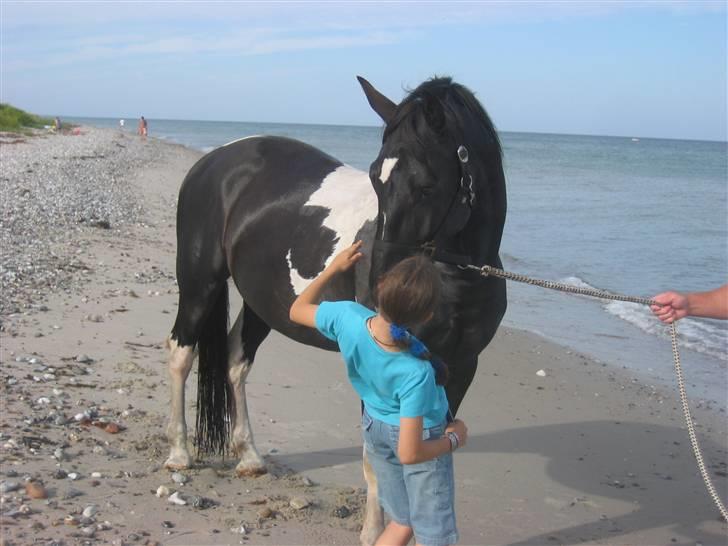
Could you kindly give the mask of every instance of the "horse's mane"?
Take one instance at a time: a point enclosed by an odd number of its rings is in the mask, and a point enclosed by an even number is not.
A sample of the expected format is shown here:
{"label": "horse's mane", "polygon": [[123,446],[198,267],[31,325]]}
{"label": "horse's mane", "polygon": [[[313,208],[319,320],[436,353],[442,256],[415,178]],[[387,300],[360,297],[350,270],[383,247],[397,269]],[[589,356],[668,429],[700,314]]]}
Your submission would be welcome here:
{"label": "horse's mane", "polygon": [[[446,128],[456,126],[463,134],[459,138],[483,138],[492,145],[491,152],[495,152],[500,159],[502,155],[501,145],[494,124],[472,91],[460,84],[453,82],[452,78],[435,76],[419,85],[416,89],[408,91],[408,95],[398,106],[394,115],[385,128],[383,139],[387,138],[396,128],[402,131],[403,137],[423,143],[427,141],[423,128],[429,125],[417,122],[432,116],[433,102],[439,103],[445,122],[442,127],[444,133]],[[466,127],[477,127],[482,135],[466,135]],[[478,122],[473,124],[473,120]]]}

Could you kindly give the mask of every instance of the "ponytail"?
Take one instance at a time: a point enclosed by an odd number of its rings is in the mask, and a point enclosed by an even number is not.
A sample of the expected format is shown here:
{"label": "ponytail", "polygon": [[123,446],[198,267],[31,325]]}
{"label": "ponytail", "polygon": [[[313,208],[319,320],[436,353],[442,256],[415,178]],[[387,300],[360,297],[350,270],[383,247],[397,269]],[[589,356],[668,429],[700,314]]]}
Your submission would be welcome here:
{"label": "ponytail", "polygon": [[390,327],[390,333],[396,344],[402,348],[407,350],[414,356],[420,359],[429,361],[434,371],[437,385],[445,385],[449,378],[449,371],[445,362],[430,353],[429,349],[418,339],[414,336],[405,328],[399,325],[392,323]]}

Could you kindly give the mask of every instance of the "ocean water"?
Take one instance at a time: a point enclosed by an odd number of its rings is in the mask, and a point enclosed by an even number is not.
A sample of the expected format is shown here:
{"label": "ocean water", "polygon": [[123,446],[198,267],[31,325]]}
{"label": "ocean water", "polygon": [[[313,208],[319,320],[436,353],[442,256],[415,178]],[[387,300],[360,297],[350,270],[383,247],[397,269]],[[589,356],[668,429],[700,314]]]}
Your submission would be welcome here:
{"label": "ocean water", "polygon": [[[590,286],[615,293],[648,297],[670,288],[683,291],[706,290],[728,282],[728,145],[724,142],[710,142],[501,132],[508,189],[508,214],[501,249],[505,269],[526,275],[582,286]],[[674,386],[668,327],[656,320],[646,306],[598,300],[548,291],[536,287],[509,283],[509,306],[504,325],[534,332],[601,361],[607,365],[624,367],[654,384]],[[302,140],[365,172],[381,146],[381,127],[365,127],[165,120],[149,120],[149,134],[207,152],[234,139],[257,134],[277,134]],[[728,399],[728,322],[688,318],[678,322],[681,353],[690,396],[707,399],[725,409]],[[96,126],[119,128],[118,119],[68,118],[72,121]],[[136,120],[126,120],[125,131],[135,132]],[[558,376],[558,362],[554,362],[548,373]]]}

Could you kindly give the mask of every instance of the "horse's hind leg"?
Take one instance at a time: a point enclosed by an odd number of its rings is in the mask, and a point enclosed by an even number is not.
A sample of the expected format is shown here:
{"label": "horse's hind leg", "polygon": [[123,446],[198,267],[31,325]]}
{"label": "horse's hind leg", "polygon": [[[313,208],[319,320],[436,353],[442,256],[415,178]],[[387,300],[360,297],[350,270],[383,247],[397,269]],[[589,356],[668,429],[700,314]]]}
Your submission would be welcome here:
{"label": "horse's hind leg", "polygon": [[241,458],[236,467],[237,476],[252,476],[266,473],[265,463],[255,447],[249,420],[245,390],[245,384],[247,376],[251,368],[258,348],[270,331],[270,327],[248,307],[245,303],[228,337],[229,356],[228,377],[233,395],[234,403],[232,438],[232,445],[234,452]]}
{"label": "horse's hind leg", "polygon": [[187,427],[185,417],[185,383],[193,364],[194,353],[192,345],[184,346],[179,345],[176,339],[169,338],[166,344],[170,352],[169,363],[169,369],[171,384],[171,409],[169,423],[167,429],[167,435],[170,445],[170,454],[164,465],[166,468],[175,470],[191,467],[192,459],[187,449]]}
{"label": "horse's hind leg", "polygon": [[364,476],[367,483],[367,498],[364,519],[360,536],[360,541],[363,546],[371,546],[375,544],[377,539],[384,530],[384,515],[379,503],[378,494],[378,485],[376,476],[367,456],[366,447],[363,451],[363,466]]}

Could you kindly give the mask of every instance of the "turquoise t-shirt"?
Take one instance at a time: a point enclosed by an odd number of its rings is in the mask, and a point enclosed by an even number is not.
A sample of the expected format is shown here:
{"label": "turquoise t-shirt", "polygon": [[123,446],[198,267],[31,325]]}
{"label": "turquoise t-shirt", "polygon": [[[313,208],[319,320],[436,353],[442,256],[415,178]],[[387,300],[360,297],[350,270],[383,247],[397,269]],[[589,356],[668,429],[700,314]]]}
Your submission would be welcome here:
{"label": "turquoise t-shirt", "polygon": [[376,313],[356,302],[348,301],[323,302],[319,305],[315,319],[317,329],[328,338],[337,342],[347,366],[348,376],[352,385],[363,401],[370,415],[386,423],[398,426],[400,417],[423,417],[423,426],[427,428],[441,425],[445,420],[448,404],[444,388],[436,384],[434,371],[429,361],[417,358],[407,352],[389,352],[380,347],[372,338],[368,331],[366,321]]}

